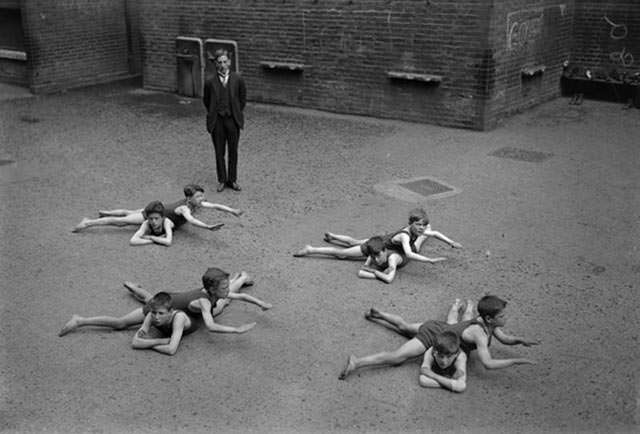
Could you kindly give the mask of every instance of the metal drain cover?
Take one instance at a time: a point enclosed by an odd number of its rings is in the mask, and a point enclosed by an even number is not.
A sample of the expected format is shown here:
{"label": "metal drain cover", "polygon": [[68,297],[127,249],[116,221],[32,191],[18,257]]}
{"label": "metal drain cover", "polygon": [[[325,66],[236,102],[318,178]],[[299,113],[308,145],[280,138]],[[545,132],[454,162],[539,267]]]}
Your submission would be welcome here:
{"label": "metal drain cover", "polygon": [[461,190],[434,178],[430,177],[415,178],[383,182],[375,185],[374,189],[379,192],[383,193],[398,199],[410,202],[421,202],[427,199],[434,199],[448,197],[459,193]]}
{"label": "metal drain cover", "polygon": [[509,147],[503,147],[487,155],[501,158],[505,158],[522,161],[531,162],[537,163],[545,161],[553,157],[553,153],[547,153],[536,151],[531,151],[517,148]]}

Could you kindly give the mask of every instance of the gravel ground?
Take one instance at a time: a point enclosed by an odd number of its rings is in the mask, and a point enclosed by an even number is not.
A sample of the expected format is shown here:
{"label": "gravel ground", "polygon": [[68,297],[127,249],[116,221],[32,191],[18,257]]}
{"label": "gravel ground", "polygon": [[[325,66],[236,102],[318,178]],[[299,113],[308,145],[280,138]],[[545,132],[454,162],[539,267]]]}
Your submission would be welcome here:
{"label": "gravel ground", "polygon": [[[378,432],[427,433],[632,433],[638,429],[638,251],[640,208],[640,111],[591,100],[576,108],[562,98],[512,118],[492,132],[477,132],[252,104],[246,109],[247,126],[241,137],[239,181],[244,191],[217,193],[213,149],[205,130],[202,103],[121,83],[46,96],[0,101],[0,181],[2,185],[2,342],[0,429],[8,433],[167,433],[171,432],[276,433]],[[476,299],[489,292],[509,300],[507,331],[543,339],[538,348],[492,346],[494,357],[527,356],[538,364],[488,372],[473,358],[465,394],[423,389],[417,384],[418,364],[358,372],[344,382],[336,379],[350,353],[361,355],[398,346],[404,339],[364,320],[362,314],[371,306],[400,314],[412,321],[443,318],[455,297]],[[204,329],[184,339],[175,357],[129,349],[132,330],[120,332],[86,328],[59,339],[57,332],[72,314],[124,314],[138,305],[122,288],[122,280],[133,280],[157,291],[197,288],[203,270],[214,264],[230,271],[246,270],[257,279],[251,293],[275,305],[270,312],[234,302],[218,320],[231,326],[256,320],[257,327],[246,335],[208,334]],[[422,249],[426,255],[445,255],[449,260],[435,265],[409,264],[391,285],[356,278],[357,262],[290,256],[306,243],[321,245],[324,230],[364,237],[403,226],[408,210],[418,204],[427,208],[434,228],[465,244],[461,251],[433,242]],[[225,228],[213,233],[190,227],[176,233],[172,247],[128,247],[134,228],[94,228],[72,235],[71,227],[102,208],[140,208],[152,199],[177,200],[185,183],[202,183],[210,200],[247,211],[239,218],[213,211],[202,212],[202,220],[225,222]],[[412,204],[375,192],[374,184],[429,175],[458,188],[459,195]],[[540,164],[488,155],[504,146],[553,154]]]}

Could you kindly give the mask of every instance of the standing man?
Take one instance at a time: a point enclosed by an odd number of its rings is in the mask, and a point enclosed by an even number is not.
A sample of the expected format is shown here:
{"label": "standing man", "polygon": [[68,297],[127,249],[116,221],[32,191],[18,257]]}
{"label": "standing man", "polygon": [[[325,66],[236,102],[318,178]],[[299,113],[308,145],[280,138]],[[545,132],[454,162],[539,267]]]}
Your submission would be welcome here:
{"label": "standing man", "polygon": [[[216,162],[217,178],[219,183],[217,191],[221,192],[227,186],[237,191],[242,190],[237,183],[237,156],[240,131],[244,125],[243,110],[246,103],[246,87],[243,78],[237,73],[230,71],[230,60],[227,49],[217,49],[213,56],[217,74],[205,81],[203,101],[207,111],[207,131],[211,134],[216,156]],[[228,172],[225,162],[225,156],[226,148],[228,148]]]}

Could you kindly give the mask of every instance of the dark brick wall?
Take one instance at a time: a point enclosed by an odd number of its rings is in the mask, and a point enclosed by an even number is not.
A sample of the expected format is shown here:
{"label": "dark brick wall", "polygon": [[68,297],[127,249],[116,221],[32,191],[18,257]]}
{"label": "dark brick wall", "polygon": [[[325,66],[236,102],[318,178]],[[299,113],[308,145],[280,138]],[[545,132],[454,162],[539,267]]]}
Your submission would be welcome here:
{"label": "dark brick wall", "polygon": [[[347,0],[237,0],[233,1],[215,0],[201,1],[141,0],[141,24],[143,43],[143,74],[145,87],[174,91],[177,87],[175,48],[175,38],[179,36],[236,40],[239,48],[240,69],[247,82],[249,100],[286,104],[338,112],[369,115],[472,128],[482,128],[483,88],[478,84],[486,82],[487,68],[486,60],[491,0],[441,1]],[[392,70],[443,75],[440,85],[390,80],[385,73]],[[268,71],[260,66],[260,61],[298,62],[307,65],[302,73]]]}
{"label": "dark brick wall", "polygon": [[129,74],[128,44],[125,14],[126,0],[22,0],[22,10],[28,65],[30,86],[33,92],[48,92],[73,87],[98,83],[123,77]]}
{"label": "dark brick wall", "polygon": [[576,16],[574,30],[574,40],[571,56],[572,63],[592,69],[600,68],[608,73],[615,69],[620,72],[640,72],[640,0],[594,1],[576,0]]}
{"label": "dark brick wall", "polygon": [[[575,1],[541,0],[495,0],[493,6],[491,33],[491,54],[495,69],[495,74],[487,89],[490,95],[485,114],[485,125],[489,128],[494,125],[503,117],[556,97],[561,93],[559,85],[563,62],[569,59],[572,40],[572,28],[575,11]],[[533,68],[545,66],[544,72],[530,77],[522,75],[523,68]]]}

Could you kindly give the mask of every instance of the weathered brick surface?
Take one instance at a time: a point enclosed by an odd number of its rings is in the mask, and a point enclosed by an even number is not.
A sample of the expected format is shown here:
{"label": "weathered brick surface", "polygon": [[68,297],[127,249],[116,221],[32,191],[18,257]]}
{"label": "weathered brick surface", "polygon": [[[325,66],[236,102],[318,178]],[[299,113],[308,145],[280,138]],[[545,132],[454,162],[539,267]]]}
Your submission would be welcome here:
{"label": "weathered brick surface", "polygon": [[[559,85],[563,62],[569,59],[572,37],[572,29],[575,6],[575,0],[560,1],[556,0],[495,0],[493,4],[490,40],[491,48],[491,61],[495,69],[487,86],[489,99],[486,107],[485,124],[488,128],[495,124],[500,118],[558,96],[560,92]],[[523,68],[545,67],[544,72],[530,77],[522,74]]]}
{"label": "weathered brick surface", "polygon": [[22,11],[29,71],[29,80],[31,88],[34,92],[45,92],[102,82],[129,75],[126,22],[125,17],[125,0],[27,0],[22,1]]}
{"label": "weathered brick surface", "polygon": [[640,71],[640,0],[595,1],[580,0],[576,2],[576,18],[574,28],[574,40],[571,56],[571,62],[589,68],[600,68],[608,73],[614,70],[631,73]]}

